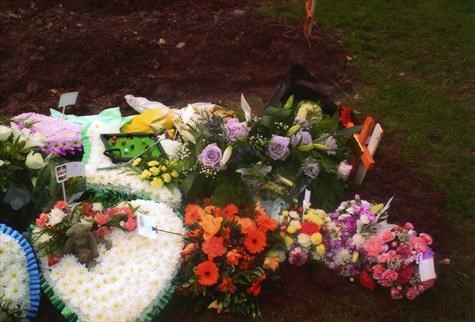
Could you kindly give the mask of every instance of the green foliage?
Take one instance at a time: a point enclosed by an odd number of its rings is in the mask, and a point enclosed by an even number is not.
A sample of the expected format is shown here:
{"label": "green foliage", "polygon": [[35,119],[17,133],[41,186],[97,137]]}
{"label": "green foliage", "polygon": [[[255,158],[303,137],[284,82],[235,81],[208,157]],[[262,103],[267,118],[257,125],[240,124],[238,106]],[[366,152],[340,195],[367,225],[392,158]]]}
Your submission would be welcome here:
{"label": "green foliage", "polygon": [[211,196],[212,202],[219,206],[224,206],[231,201],[239,206],[248,205],[252,204],[253,200],[251,194],[242,179],[240,175],[234,172],[229,172],[219,177],[216,181],[216,187],[213,192]]}

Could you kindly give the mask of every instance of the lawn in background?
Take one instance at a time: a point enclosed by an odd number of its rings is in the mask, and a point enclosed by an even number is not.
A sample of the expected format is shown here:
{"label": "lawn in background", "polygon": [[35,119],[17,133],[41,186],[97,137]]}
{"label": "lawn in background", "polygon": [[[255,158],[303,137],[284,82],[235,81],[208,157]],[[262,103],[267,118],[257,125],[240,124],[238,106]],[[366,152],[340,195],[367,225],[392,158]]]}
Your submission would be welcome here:
{"label": "lawn in background", "polygon": [[[379,310],[367,319],[396,321],[402,318],[409,321],[444,320],[457,321],[475,319],[474,297],[475,261],[474,252],[475,234],[475,75],[475,0],[414,1],[400,0],[384,1],[318,0],[315,20],[340,36],[347,49],[352,53],[350,64],[354,66],[356,76],[355,90],[363,99],[353,99],[355,93],[351,93],[347,100],[353,108],[371,114],[382,123],[387,135],[398,143],[409,167],[417,171],[424,178],[434,183],[448,197],[444,212],[456,233],[467,236],[453,243],[452,265],[451,272],[438,281],[435,289],[422,296],[417,301]],[[304,14],[303,1],[286,1],[263,6],[260,10],[266,18],[302,23]],[[355,298],[342,296],[339,305],[347,303],[346,312],[340,312],[328,304],[328,318],[336,320],[351,320],[356,317],[360,318],[359,308],[372,301],[374,297]]]}

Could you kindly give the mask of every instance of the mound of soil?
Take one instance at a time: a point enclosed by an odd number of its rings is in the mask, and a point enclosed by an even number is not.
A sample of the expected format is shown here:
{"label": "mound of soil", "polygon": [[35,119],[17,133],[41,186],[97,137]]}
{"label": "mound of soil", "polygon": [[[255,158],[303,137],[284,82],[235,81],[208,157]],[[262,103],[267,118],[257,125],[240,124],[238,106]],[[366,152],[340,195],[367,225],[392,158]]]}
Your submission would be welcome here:
{"label": "mound of soil", "polygon": [[290,61],[301,61],[322,84],[322,90],[330,95],[335,83],[344,88],[350,87],[346,62],[347,54],[335,37],[318,26],[313,32],[312,49],[308,48],[303,38],[301,24],[283,24],[266,21],[259,14],[254,1],[193,1],[189,0],[165,1],[104,1],[96,0],[36,1],[13,0],[0,2],[0,106],[2,112],[11,115],[26,111],[46,112],[58,103],[58,94],[69,91],[80,91],[78,106],[72,113],[79,114],[95,113],[105,107],[120,106],[127,112],[127,106],[123,98],[127,94],[142,96],[172,105],[178,105],[202,100],[216,102],[237,101],[241,92],[266,98],[286,73]]}

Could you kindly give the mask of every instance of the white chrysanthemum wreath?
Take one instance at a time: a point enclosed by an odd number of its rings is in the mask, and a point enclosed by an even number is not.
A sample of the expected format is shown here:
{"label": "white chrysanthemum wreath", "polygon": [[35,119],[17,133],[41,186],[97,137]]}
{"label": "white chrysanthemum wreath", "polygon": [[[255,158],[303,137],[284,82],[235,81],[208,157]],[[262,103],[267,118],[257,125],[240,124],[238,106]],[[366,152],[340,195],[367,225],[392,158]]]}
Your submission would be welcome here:
{"label": "white chrysanthemum wreath", "polygon": [[[77,257],[71,254],[65,255],[52,265],[46,256],[40,257],[44,277],[50,288],[54,293],[48,296],[58,296],[66,307],[82,321],[142,321],[156,308],[159,303],[163,303],[162,297],[171,296],[173,280],[180,266],[180,252],[183,247],[183,240],[181,235],[184,232],[181,219],[167,206],[152,201],[134,200],[129,204],[134,210],[134,219],[139,215],[154,217],[157,228],[178,234],[158,232],[155,239],[142,236],[135,229],[127,227],[128,218],[126,223],[122,222],[117,225],[125,228],[111,227],[107,236],[112,248],[106,249],[105,244],[97,244],[98,256],[95,260],[95,265],[91,267],[80,263]],[[55,221],[50,225],[51,214],[43,214],[37,221],[38,227],[60,227],[63,223]],[[108,212],[97,204],[93,204],[93,210],[87,210],[94,214],[90,217],[102,222],[102,215]],[[109,219],[119,215],[115,211]],[[68,216],[64,216],[64,220],[68,220]],[[87,222],[84,218],[80,222]],[[120,209],[121,205],[114,209]],[[47,294],[52,292],[47,290]]]}

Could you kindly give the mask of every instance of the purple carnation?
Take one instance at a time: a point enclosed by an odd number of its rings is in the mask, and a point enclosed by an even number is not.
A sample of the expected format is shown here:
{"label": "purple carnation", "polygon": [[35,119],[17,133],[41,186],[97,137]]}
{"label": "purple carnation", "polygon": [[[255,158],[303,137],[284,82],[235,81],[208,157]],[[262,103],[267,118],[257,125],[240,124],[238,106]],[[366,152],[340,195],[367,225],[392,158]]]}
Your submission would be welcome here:
{"label": "purple carnation", "polygon": [[222,150],[214,143],[205,147],[201,153],[199,157],[199,161],[205,166],[215,168],[217,168],[222,158]]}
{"label": "purple carnation", "polygon": [[298,247],[294,247],[289,253],[289,262],[293,265],[299,266],[304,265],[308,258],[308,252],[303,249],[304,248]]}
{"label": "purple carnation", "polygon": [[299,145],[307,145],[312,143],[312,139],[311,134],[307,131],[298,131],[297,133],[291,136],[290,141],[291,139],[291,144],[294,148]]}
{"label": "purple carnation", "polygon": [[320,172],[320,167],[317,162],[314,159],[308,158],[304,160],[303,167],[304,174],[308,177],[312,179],[316,179],[318,176]]}
{"label": "purple carnation", "polygon": [[225,132],[227,137],[229,141],[234,142],[240,137],[244,138],[248,136],[248,134],[249,130],[246,122],[241,122],[236,118],[232,118],[227,121],[227,122],[225,126]]}
{"label": "purple carnation", "polygon": [[268,155],[274,160],[284,160],[287,158],[289,151],[289,147],[290,139],[286,137],[281,136],[273,135],[269,144],[268,149]]}

